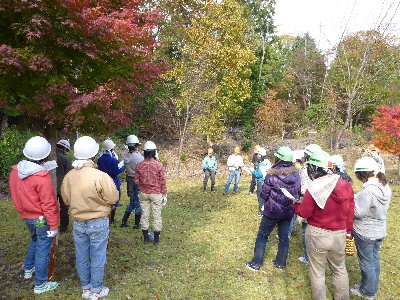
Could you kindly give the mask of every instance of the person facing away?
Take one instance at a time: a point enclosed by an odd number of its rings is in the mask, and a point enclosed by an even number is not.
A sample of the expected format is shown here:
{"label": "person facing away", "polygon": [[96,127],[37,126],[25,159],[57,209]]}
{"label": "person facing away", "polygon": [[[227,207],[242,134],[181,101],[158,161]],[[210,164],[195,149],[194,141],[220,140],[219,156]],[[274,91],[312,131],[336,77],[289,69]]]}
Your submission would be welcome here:
{"label": "person facing away", "polygon": [[206,192],[207,185],[209,177],[210,179],[211,177],[211,192],[215,192],[215,178],[218,167],[218,163],[216,157],[212,148],[208,148],[207,153],[207,154],[204,158],[202,164],[202,168],[204,173],[203,188],[203,192]]}
{"label": "person facing away", "polygon": [[245,264],[251,271],[258,271],[263,264],[268,237],[275,226],[278,226],[279,245],[275,260],[274,259],[273,264],[277,269],[282,269],[286,268],[286,262],[288,254],[289,244],[288,232],[290,223],[294,213],[292,208],[293,200],[284,194],[284,190],[297,200],[300,196],[300,186],[301,182],[299,172],[292,162],[293,154],[290,147],[281,147],[273,154],[276,158],[275,163],[269,171],[265,178],[261,193],[261,198],[265,201],[262,219],[261,220],[254,248],[254,255],[251,261]]}
{"label": "person facing away", "polygon": [[345,168],[345,164],[343,158],[339,155],[333,155],[331,156],[332,166],[332,172],[339,175],[341,178],[347,181],[351,184],[352,184],[352,180],[350,176],[347,173]]}
{"label": "person facing away", "polygon": [[57,142],[56,147],[57,166],[56,170],[57,186],[57,196],[60,206],[60,233],[64,233],[68,230],[69,222],[68,206],[64,202],[61,195],[61,185],[63,180],[65,176],[72,168],[72,164],[68,154],[70,150],[70,143],[66,140],[62,139]]}
{"label": "person facing away", "polygon": [[306,229],[307,251],[309,261],[312,296],[313,300],[326,300],[325,269],[327,263],[332,273],[334,292],[334,299],[340,299],[344,300],[349,299],[349,281],[345,263],[345,244],[346,238],[350,236],[353,228],[354,202],[354,193],[351,185],[336,174],[331,174],[332,163],[330,159],[330,155],[324,151],[321,151],[312,153],[307,164],[307,168],[309,176],[311,180],[304,195],[302,203],[295,203],[293,207],[296,213],[302,217],[307,219],[308,224]]}
{"label": "person facing away", "polygon": [[378,286],[380,274],[380,263],[379,252],[383,241],[387,234],[386,229],[387,212],[389,207],[392,192],[387,182],[385,175],[381,172],[381,168],[377,162],[371,157],[363,157],[355,163],[354,169],[357,179],[363,183],[361,191],[355,195],[354,223],[353,232],[361,274],[361,282],[350,289],[351,294],[367,299],[375,299],[378,292]]}
{"label": "person facing away", "polygon": [[88,136],[83,136],[78,138],[74,145],[74,155],[76,159],[72,164],[73,169],[66,174],[62,183],[61,190],[62,196],[65,202],[70,208],[70,212],[74,220],[73,227],[73,236],[75,247],[76,268],[80,281],[82,289],[82,298],[94,300],[107,296],[109,292],[109,288],[103,286],[104,273],[106,261],[106,255],[109,233],[109,219],[113,206],[119,199],[119,194],[113,181],[109,175],[97,169],[97,165],[91,160],[98,152],[99,146],[94,139]]}
{"label": "person facing away", "polygon": [[134,228],[139,230],[142,211],[140,203],[139,196],[139,187],[134,181],[136,166],[144,160],[143,156],[139,153],[138,148],[140,145],[138,138],[134,135],[129,135],[126,140],[126,144],[128,147],[128,151],[124,155],[124,163],[126,174],[127,188],[127,192],[130,199],[130,202],[125,211],[120,227],[128,227],[127,221],[131,213],[135,210],[135,215]]}
{"label": "person facing away", "polygon": [[[114,152],[115,143],[110,139],[106,139],[102,144],[103,151],[99,158],[97,162],[99,170],[104,172],[108,174],[113,180],[115,184],[120,196],[120,187],[121,183],[118,175],[124,171],[126,167],[122,163],[118,163],[118,155]],[[114,224],[114,221],[116,210],[119,204],[119,199],[115,204],[111,213],[111,224]]]}
{"label": "person facing away", "polygon": [[145,245],[151,243],[148,232],[150,217],[150,208],[153,212],[153,219],[154,239],[153,243],[157,246],[160,242],[160,235],[162,228],[162,209],[167,203],[167,192],[165,172],[162,164],[156,159],[157,155],[157,148],[154,142],[148,140],[144,145],[144,160],[137,165],[134,181],[140,188],[140,193],[139,195],[142,207],[141,226]]}
{"label": "person facing away", "polygon": [[51,151],[51,146],[45,138],[36,136],[29,139],[25,145],[23,152],[26,159],[13,166],[9,179],[11,198],[16,209],[23,220],[29,231],[31,238],[24,264],[24,279],[30,279],[35,274],[34,294],[40,294],[53,290],[58,287],[58,282],[52,282],[48,281],[48,268],[50,260],[50,253],[52,242],[52,238],[58,234],[59,212],[56,196],[50,174],[43,165],[47,159]]}
{"label": "person facing away", "polygon": [[234,153],[229,156],[227,161],[227,165],[229,170],[229,174],[226,185],[225,186],[223,194],[225,195],[228,191],[231,183],[234,178],[235,180],[233,189],[233,193],[236,194],[238,190],[238,186],[241,174],[241,169],[244,165],[242,156],[240,155],[241,151],[240,152],[240,147],[236,146],[234,149]]}

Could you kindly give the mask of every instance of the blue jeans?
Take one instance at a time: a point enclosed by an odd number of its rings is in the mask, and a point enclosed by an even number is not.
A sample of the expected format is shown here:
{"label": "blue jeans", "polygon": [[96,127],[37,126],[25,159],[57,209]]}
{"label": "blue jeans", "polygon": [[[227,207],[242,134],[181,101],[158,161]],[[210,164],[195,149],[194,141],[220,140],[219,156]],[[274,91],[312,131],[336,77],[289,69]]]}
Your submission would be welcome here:
{"label": "blue jeans", "polygon": [[90,221],[74,221],[73,228],[73,234],[75,246],[76,264],[77,271],[80,279],[81,285],[83,289],[90,289],[93,293],[100,292],[103,286],[103,280],[106,261],[106,254],[109,232],[109,217],[105,217],[101,219]]}
{"label": "blue jeans", "polygon": [[224,189],[224,193],[227,193],[229,189],[231,183],[234,177],[235,179],[235,181],[233,191],[235,193],[237,193],[238,189],[238,186],[240,178],[240,171],[238,170],[234,170],[229,172],[228,180],[226,184]]}
{"label": "blue jeans", "polygon": [[36,227],[36,223],[37,219],[23,219],[30,233],[32,240],[28,248],[27,256],[26,256],[24,264],[24,269],[26,270],[31,269],[35,266],[35,285],[38,286],[48,281],[48,267],[50,259],[50,253],[52,242],[52,238],[47,237],[47,231],[50,229],[47,223],[42,227]]}
{"label": "blue jeans", "polygon": [[278,232],[279,240],[278,251],[275,260],[275,264],[282,267],[286,267],[286,262],[288,254],[289,244],[288,232],[291,219],[285,220],[276,220],[270,219],[263,214],[261,221],[255,244],[254,252],[254,256],[252,262],[254,265],[261,266],[263,263],[267,241],[270,234],[276,224],[278,227]]}
{"label": "blue jeans", "polygon": [[133,210],[135,210],[135,214],[140,215],[142,212],[141,206],[139,198],[139,192],[140,190],[139,185],[136,184],[133,177],[127,177],[127,191],[130,198],[130,202],[126,209],[127,214],[128,213],[132,213]]}
{"label": "blue jeans", "polygon": [[361,292],[367,296],[375,296],[378,291],[378,286],[380,274],[380,263],[379,252],[383,239],[371,240],[355,232],[353,232],[360,267],[361,273],[361,281],[360,288]]}

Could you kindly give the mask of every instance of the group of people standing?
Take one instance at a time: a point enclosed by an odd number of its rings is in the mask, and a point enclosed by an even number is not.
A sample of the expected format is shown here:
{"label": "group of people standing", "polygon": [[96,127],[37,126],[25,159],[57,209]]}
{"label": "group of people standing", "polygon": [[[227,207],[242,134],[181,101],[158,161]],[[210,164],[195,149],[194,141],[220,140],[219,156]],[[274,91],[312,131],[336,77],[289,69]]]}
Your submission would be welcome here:
{"label": "group of people standing", "polygon": [[[60,140],[56,146],[57,161],[48,161],[52,146],[45,138],[38,136],[29,139],[25,145],[23,153],[26,158],[13,167],[9,180],[11,197],[15,207],[24,221],[31,235],[31,241],[24,264],[24,279],[30,279],[35,274],[34,294],[39,294],[56,289],[59,283],[49,280],[50,252],[53,240],[59,234],[58,227],[60,222],[60,233],[67,231],[69,223],[69,213],[73,219],[73,236],[75,247],[76,267],[82,289],[82,299],[97,299],[108,295],[109,289],[103,285],[104,272],[109,234],[109,224],[115,222],[114,216],[120,197],[120,185],[119,174],[126,170],[127,182],[127,189],[130,201],[123,217],[121,227],[127,227],[127,221],[131,213],[135,211],[135,228],[141,227],[145,244],[159,245],[162,226],[161,210],[167,202],[166,178],[163,166],[157,159],[157,146],[149,140],[144,145],[143,157],[138,150],[140,143],[136,136],[129,135],[126,142],[127,150],[122,161],[118,163],[118,155],[114,152],[115,143],[109,138],[102,143],[103,151],[95,164],[94,159],[99,151],[99,145],[92,137],[84,136],[77,139],[73,147],[75,160],[71,163],[68,154],[70,147],[68,140]],[[153,212],[154,237],[152,241],[148,234],[151,208]],[[53,186],[50,171],[56,167],[57,183],[57,198]]]}

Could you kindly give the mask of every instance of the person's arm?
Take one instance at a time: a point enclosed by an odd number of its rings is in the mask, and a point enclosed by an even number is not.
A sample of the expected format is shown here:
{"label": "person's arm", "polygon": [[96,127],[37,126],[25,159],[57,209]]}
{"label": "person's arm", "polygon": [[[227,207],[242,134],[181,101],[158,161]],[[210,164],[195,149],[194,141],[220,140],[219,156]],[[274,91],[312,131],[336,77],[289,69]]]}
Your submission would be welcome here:
{"label": "person's arm", "polygon": [[349,203],[347,213],[347,234],[352,234],[353,229],[354,217],[355,202],[354,197],[354,192],[352,188],[350,186],[349,192],[350,198],[348,199]]}
{"label": "person's arm", "polygon": [[265,178],[264,183],[261,190],[260,197],[265,201],[269,198],[271,191],[271,176],[269,175],[268,174]]}
{"label": "person's arm", "polygon": [[111,206],[119,200],[119,193],[112,178],[106,174],[102,174],[104,175],[99,178],[101,189],[100,194],[102,199],[108,204]]}
{"label": "person's arm", "polygon": [[316,204],[313,198],[309,192],[308,190],[307,190],[304,196],[302,203],[295,203],[293,206],[293,208],[296,214],[301,216],[302,217],[307,219],[307,218],[311,217],[316,206]]}
{"label": "person's arm", "polygon": [[203,160],[202,164],[202,168],[203,170],[207,169],[207,155]]}
{"label": "person's arm", "polygon": [[355,198],[354,213],[354,217],[358,219],[360,219],[366,216],[367,216],[368,213],[371,205],[372,199],[373,196],[369,193],[367,189],[363,188],[360,192],[356,194]]}
{"label": "person's arm", "polygon": [[230,167],[234,167],[234,161],[232,156],[231,154],[228,158],[227,162],[227,166]]}
{"label": "person's arm", "polygon": [[59,209],[50,174],[48,172],[47,175],[43,176],[39,182],[36,187],[40,203],[41,209],[43,211],[43,215],[47,222],[49,226],[51,231],[57,230],[60,217],[59,214]]}
{"label": "person's arm", "polygon": [[164,167],[163,167],[160,162],[159,174],[158,177],[159,177],[159,181],[161,188],[161,192],[163,195],[167,195],[166,179],[165,174]]}

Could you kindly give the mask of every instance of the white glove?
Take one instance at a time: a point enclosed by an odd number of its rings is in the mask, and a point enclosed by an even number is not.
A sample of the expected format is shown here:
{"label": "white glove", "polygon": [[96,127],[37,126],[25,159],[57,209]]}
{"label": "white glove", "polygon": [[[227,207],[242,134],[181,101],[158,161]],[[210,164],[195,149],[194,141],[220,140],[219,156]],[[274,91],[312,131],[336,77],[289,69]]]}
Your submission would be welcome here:
{"label": "white glove", "polygon": [[47,237],[54,237],[54,236],[58,235],[58,230],[53,230],[55,231],[47,231]]}
{"label": "white glove", "polygon": [[165,195],[163,195],[162,200],[162,205],[165,206],[166,206],[167,202],[167,196]]}

